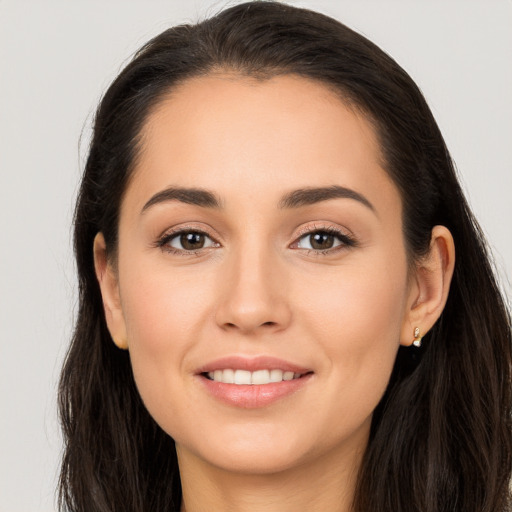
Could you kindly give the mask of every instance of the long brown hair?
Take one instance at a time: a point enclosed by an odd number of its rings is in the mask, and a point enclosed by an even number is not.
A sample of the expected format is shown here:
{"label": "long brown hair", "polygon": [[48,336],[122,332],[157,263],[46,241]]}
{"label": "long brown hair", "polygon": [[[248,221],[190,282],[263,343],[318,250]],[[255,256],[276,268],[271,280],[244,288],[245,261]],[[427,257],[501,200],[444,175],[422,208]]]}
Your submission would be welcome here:
{"label": "long brown hair", "polygon": [[466,203],[449,154],[436,123],[418,87],[398,64],[367,39],[327,16],[275,2],[260,1],[238,5],[200,23],[170,28],[146,44],[116,79],[103,97],[95,118],[93,137],[76,207],[74,240],[79,282],[79,308],[74,335],[61,376],[59,396],[65,447],[61,472],[59,502],[62,510],[93,512],[179,510],[182,497],[174,441],[154,422],[142,403],[134,383],[128,354],[116,348],[107,330],[93,262],[93,238],[103,231],[110,256],[116,251],[119,208],[139,151],[141,128],[155,105],[178,83],[216,69],[227,69],[262,80],[281,74],[295,74],[322,82],[367,115],[377,131],[384,159],[384,167],[402,194],[404,236],[411,262],[427,251],[433,225],[446,225],[455,239],[457,262],[448,300],[443,315],[425,338],[421,350],[400,348],[387,391],[374,413],[370,439],[361,468],[353,509],[357,512],[504,512],[510,510],[509,480],[512,469],[511,444],[511,322],[494,277],[483,236]]}

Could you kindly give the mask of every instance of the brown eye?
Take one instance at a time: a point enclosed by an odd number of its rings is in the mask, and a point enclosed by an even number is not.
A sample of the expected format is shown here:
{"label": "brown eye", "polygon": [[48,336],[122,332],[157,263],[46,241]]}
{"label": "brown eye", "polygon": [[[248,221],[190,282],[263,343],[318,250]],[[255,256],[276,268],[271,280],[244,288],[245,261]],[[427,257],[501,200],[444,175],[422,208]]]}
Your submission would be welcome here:
{"label": "brown eye", "polygon": [[183,249],[188,250],[195,250],[200,249],[204,247],[205,239],[205,234],[200,233],[191,232],[193,233],[185,233],[180,235],[180,242]]}
{"label": "brown eye", "polygon": [[170,250],[183,253],[197,251],[207,248],[214,247],[218,247],[218,244],[205,233],[198,231],[181,231],[165,237],[159,245],[162,247],[166,247]]}
{"label": "brown eye", "polygon": [[356,242],[350,237],[340,231],[322,230],[315,230],[303,235],[294,243],[294,247],[298,249],[305,249],[311,251],[326,252],[344,247],[352,247],[356,245]]}
{"label": "brown eye", "polygon": [[320,231],[309,235],[311,247],[316,250],[323,250],[332,248],[334,245],[335,238],[332,234]]}

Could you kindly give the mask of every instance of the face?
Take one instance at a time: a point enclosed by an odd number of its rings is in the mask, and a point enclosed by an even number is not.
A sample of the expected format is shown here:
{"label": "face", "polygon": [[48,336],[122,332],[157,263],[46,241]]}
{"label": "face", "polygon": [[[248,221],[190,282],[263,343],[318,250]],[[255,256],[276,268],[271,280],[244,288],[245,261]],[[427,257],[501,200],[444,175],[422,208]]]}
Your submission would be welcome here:
{"label": "face", "polygon": [[219,75],[192,79],[178,87],[153,111],[143,131],[143,149],[121,207],[118,255],[114,292],[120,302],[108,316],[109,328],[119,344],[127,343],[138,389],[150,414],[176,442],[180,458],[189,456],[224,469],[248,472],[272,472],[330,457],[363,451],[367,441],[372,412],[385,391],[399,344],[412,330],[408,316],[412,298],[401,220],[401,200],[397,189],[381,166],[375,133],[369,123],[321,84],[289,75],[260,82],[247,78]]}

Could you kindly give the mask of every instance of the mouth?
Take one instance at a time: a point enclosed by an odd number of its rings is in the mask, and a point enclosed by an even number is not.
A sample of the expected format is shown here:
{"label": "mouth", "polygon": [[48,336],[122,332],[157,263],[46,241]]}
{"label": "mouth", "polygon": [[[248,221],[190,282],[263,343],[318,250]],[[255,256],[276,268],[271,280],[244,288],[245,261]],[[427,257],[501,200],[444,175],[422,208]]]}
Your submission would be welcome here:
{"label": "mouth", "polygon": [[313,372],[306,372],[302,373],[298,372],[288,371],[280,369],[263,369],[254,371],[227,368],[208,372],[203,372],[202,375],[208,379],[215,382],[227,384],[244,385],[263,385],[299,379],[304,376]]}
{"label": "mouth", "polygon": [[237,408],[250,409],[265,407],[292,395],[307,387],[314,373],[311,369],[302,367],[284,360],[271,357],[260,356],[255,358],[233,356],[214,361],[199,369],[196,374],[200,379],[204,389],[208,395],[229,405]]}

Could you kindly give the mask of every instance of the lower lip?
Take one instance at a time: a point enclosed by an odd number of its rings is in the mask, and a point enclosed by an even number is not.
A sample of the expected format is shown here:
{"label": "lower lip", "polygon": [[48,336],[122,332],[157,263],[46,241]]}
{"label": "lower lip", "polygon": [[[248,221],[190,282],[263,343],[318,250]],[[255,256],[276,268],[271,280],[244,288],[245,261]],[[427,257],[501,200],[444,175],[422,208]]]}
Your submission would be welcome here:
{"label": "lower lip", "polygon": [[295,393],[303,387],[310,379],[313,374],[306,374],[299,378],[287,381],[258,385],[246,385],[228,384],[214,381],[207,378],[203,375],[199,376],[209,393],[221,401],[230,405],[237,407],[250,409],[264,407]]}

